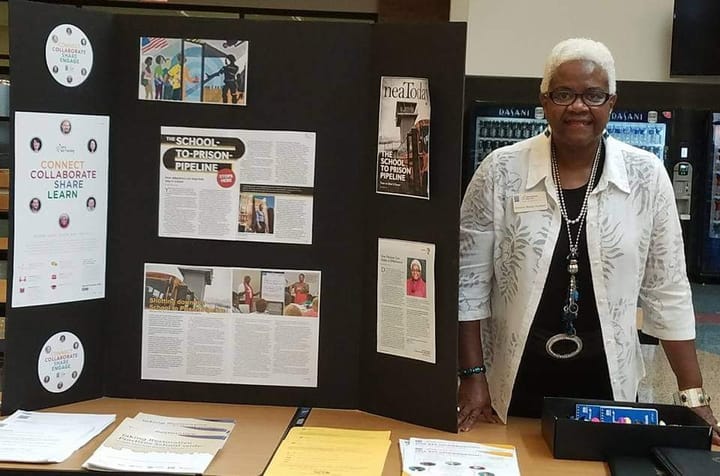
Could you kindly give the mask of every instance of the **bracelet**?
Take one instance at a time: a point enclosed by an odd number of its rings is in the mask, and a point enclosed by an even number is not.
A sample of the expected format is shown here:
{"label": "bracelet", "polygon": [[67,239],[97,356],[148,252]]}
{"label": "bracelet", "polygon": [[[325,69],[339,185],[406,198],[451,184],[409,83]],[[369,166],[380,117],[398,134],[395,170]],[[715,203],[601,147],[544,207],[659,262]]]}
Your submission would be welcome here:
{"label": "bracelet", "polygon": [[709,405],[711,400],[710,396],[705,391],[703,388],[691,388],[689,389],[681,390],[673,394],[673,400],[676,405],[680,405],[692,408]]}
{"label": "bracelet", "polygon": [[478,374],[486,374],[486,366],[482,365],[474,367],[468,368],[462,368],[458,370],[458,377],[463,378]]}

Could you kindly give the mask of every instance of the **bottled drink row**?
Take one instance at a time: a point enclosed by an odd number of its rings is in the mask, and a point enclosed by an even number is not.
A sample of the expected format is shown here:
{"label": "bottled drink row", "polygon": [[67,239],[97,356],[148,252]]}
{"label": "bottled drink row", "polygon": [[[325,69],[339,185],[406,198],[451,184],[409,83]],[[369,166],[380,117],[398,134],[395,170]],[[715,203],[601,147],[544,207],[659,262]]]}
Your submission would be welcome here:
{"label": "bottled drink row", "polygon": [[637,146],[643,145],[658,146],[665,146],[665,132],[666,128],[665,124],[630,123],[614,122],[609,122],[606,128],[609,133],[619,140]]}
{"label": "bottled drink row", "polygon": [[665,160],[666,125],[661,123],[652,124],[644,123],[637,123],[611,122],[607,124],[606,129],[614,138],[650,152],[658,156],[661,160]]}
{"label": "bottled drink row", "polygon": [[[504,146],[510,145],[523,139],[513,139],[495,140],[481,139],[477,138],[475,145],[475,159],[474,168],[476,168],[482,160],[494,150]],[[655,146],[631,144],[654,154],[662,159],[664,155],[664,146]]]}
{"label": "bottled drink row", "polygon": [[520,140],[528,138],[543,132],[547,124],[545,120],[526,119],[492,118],[477,118],[476,125],[476,140],[499,139],[511,139]]}
{"label": "bottled drink row", "polygon": [[476,168],[483,159],[494,150],[534,136],[543,132],[547,125],[546,120],[536,119],[487,118],[476,118],[474,168]]}
{"label": "bottled drink row", "polygon": [[[475,169],[489,153],[498,148],[533,136],[542,133],[548,124],[542,119],[526,119],[477,117],[475,127]],[[666,125],[662,123],[655,123],[609,122],[606,130],[617,139],[657,155],[661,160],[665,160]]]}

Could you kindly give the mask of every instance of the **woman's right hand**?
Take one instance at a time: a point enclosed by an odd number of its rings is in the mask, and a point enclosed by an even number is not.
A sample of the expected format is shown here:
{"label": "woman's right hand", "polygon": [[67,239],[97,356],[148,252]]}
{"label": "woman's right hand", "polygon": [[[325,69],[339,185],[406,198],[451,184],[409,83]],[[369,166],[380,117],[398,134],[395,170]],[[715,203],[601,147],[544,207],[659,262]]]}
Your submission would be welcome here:
{"label": "woman's right hand", "polygon": [[458,410],[458,414],[457,418],[459,431],[469,431],[476,422],[481,422],[496,423],[500,420],[494,415],[491,403],[487,380],[484,374],[477,374],[460,379]]}

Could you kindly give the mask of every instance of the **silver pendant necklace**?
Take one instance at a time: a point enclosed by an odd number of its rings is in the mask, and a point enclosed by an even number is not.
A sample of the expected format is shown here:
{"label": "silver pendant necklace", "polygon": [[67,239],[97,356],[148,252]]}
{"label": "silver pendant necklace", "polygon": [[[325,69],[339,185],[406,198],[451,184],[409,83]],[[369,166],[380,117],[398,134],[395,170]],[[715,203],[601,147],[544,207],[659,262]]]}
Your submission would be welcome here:
{"label": "silver pendant necklace", "polygon": [[[562,320],[564,331],[549,338],[546,343],[546,350],[548,354],[557,359],[567,359],[577,356],[583,348],[582,340],[577,335],[574,323],[577,318],[579,308],[578,303],[580,297],[576,280],[576,275],[579,269],[578,260],[578,249],[583,226],[586,220],[588,201],[595,182],[602,146],[602,139],[596,151],[589,179],[579,214],[576,218],[572,219],[568,216],[555,150],[555,146],[551,143],[551,159],[553,180],[557,191],[562,219],[565,221],[568,238],[569,250],[567,270],[569,274],[569,282],[566,300],[563,307]],[[555,350],[555,345],[561,342],[570,342],[576,347],[568,353],[561,353]],[[576,236],[573,240],[570,225],[578,225]]]}

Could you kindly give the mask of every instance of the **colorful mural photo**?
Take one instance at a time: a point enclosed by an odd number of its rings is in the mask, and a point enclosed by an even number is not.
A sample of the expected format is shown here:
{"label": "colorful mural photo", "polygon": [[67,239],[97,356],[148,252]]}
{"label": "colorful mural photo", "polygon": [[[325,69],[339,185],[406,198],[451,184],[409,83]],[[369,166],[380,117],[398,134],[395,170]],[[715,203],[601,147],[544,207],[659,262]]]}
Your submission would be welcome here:
{"label": "colorful mural photo", "polygon": [[146,100],[239,105],[243,106],[247,104],[247,74],[249,41],[234,39],[216,40],[167,38],[157,37],[140,37],[139,54],[138,99]]}

